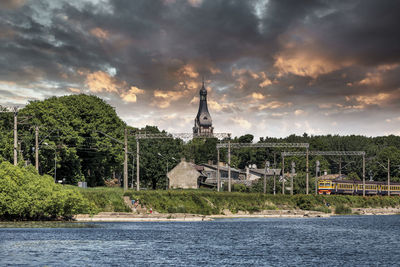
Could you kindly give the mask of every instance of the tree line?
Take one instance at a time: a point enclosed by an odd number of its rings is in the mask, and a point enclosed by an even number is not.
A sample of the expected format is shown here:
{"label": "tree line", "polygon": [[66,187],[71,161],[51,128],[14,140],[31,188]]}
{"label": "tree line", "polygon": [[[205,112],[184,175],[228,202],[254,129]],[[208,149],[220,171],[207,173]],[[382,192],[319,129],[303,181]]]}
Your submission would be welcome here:
{"label": "tree line", "polygon": [[[125,127],[129,131],[128,142],[129,157],[128,162],[129,183],[136,180],[136,145],[135,134],[139,132],[168,134],[154,126],[139,128],[129,126],[119,118],[114,108],[96,96],[81,94],[58,97],[52,97],[42,101],[32,101],[18,112],[18,118],[23,118],[23,122],[18,127],[18,161],[22,164],[35,164],[35,127],[39,126],[39,173],[53,175],[56,169],[57,179],[69,184],[75,184],[79,181],[87,181],[89,186],[103,186],[106,180],[114,178],[120,179],[123,174],[123,145],[113,139],[123,142]],[[334,135],[309,135],[305,133],[301,136],[293,135],[284,138],[262,137],[256,142],[310,143],[310,150],[327,151],[366,151],[366,178],[385,182],[387,175],[386,165],[389,157],[391,164],[391,181],[399,181],[400,173],[400,137],[392,135],[377,137],[370,137],[355,135],[344,136]],[[152,188],[165,188],[165,180],[167,162],[170,170],[184,157],[199,164],[217,160],[216,139],[195,139],[185,142],[180,139],[140,139],[140,171],[141,187]],[[282,168],[281,153],[284,149],[272,148],[243,148],[232,150],[231,165],[241,169],[254,164],[263,169],[266,161],[270,162],[272,167]],[[340,160],[342,168],[341,172],[356,180],[362,177],[362,158],[353,156],[331,157],[310,157],[310,178],[315,175],[315,161],[321,162],[321,172],[339,173]],[[1,112],[0,117],[0,161],[13,161],[13,112]],[[305,157],[285,157],[285,172],[289,171],[291,161],[295,161],[298,177],[303,177],[305,170]],[[253,135],[248,134],[233,138],[230,142],[250,143],[255,141]],[[227,161],[227,149],[221,149],[221,161]],[[301,183],[302,179],[298,178],[298,191],[301,192]],[[302,151],[298,149],[285,149],[285,151]],[[0,107],[2,111],[6,111],[4,107]]]}

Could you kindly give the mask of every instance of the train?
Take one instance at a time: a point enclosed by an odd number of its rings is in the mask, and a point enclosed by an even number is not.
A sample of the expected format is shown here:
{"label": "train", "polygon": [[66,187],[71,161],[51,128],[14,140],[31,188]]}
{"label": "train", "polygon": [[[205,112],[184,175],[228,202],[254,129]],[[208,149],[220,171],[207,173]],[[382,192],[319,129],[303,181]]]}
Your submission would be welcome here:
{"label": "train", "polygon": [[[355,180],[332,180],[324,179],[318,181],[318,194],[325,195],[341,194],[354,195],[363,195],[363,182]],[[388,195],[390,190],[390,195],[400,195],[400,183],[391,183],[389,188],[387,183],[383,182],[371,181],[365,181],[365,195]]]}

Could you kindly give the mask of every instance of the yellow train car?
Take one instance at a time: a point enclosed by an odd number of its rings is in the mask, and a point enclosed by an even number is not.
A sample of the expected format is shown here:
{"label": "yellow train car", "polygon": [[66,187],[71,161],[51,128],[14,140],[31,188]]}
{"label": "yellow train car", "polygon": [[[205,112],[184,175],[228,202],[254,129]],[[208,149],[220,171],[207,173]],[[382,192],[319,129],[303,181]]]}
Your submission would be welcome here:
{"label": "yellow train car", "polygon": [[318,194],[329,195],[330,195],[332,191],[334,188],[333,183],[334,185],[333,180],[319,180],[318,183]]}
{"label": "yellow train car", "polygon": [[[325,180],[327,179],[318,181],[318,194],[325,195],[338,194],[359,195],[363,195],[363,182],[354,180]],[[385,182],[367,181],[365,183],[365,195],[388,195],[388,186]],[[400,195],[400,183],[392,183],[390,186],[390,195],[394,196],[396,195]]]}

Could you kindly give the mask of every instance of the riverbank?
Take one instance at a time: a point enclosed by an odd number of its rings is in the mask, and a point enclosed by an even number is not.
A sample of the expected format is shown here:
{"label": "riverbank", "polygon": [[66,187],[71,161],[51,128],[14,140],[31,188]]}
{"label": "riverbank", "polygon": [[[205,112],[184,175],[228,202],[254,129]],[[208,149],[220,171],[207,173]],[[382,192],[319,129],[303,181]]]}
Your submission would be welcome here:
{"label": "riverbank", "polygon": [[[253,193],[227,192],[218,192],[207,190],[157,190],[155,191],[128,191],[124,195],[126,205],[130,206],[130,200],[134,200],[140,204],[136,206],[142,213],[151,208],[152,210],[160,213],[171,214],[179,213],[198,214],[210,216],[219,215],[255,214],[265,213],[278,214],[282,214],[282,211],[305,212],[309,213],[314,212],[329,214],[371,213],[377,212],[381,213],[385,213],[387,209],[396,209],[391,213],[399,213],[398,207],[400,207],[400,197],[396,196],[367,196],[367,197],[347,195],[276,195]],[[369,211],[363,209],[378,209]]]}
{"label": "riverbank", "polygon": [[187,214],[178,213],[170,214],[145,214],[123,213],[113,213],[103,212],[92,216],[85,214],[76,215],[73,220],[80,222],[145,222],[188,221],[192,222],[203,221],[211,221],[217,219],[244,218],[300,218],[323,217],[330,217],[330,215],[325,213],[283,210],[282,210],[280,211],[269,211],[264,213],[254,214],[248,214],[244,213],[232,214],[209,215]]}
{"label": "riverbank", "polygon": [[[195,214],[175,213],[166,214],[162,213],[143,214],[115,212],[102,212],[96,215],[81,214],[74,216],[73,220],[80,222],[147,222],[186,221],[190,222],[207,221],[211,221],[217,219],[246,218],[325,218],[337,215],[333,213],[326,213],[314,211],[294,210],[266,210],[261,212],[251,214],[247,212],[239,212],[234,214],[225,210],[226,214],[204,215]],[[351,210],[353,215],[395,215],[400,214],[400,208],[356,208]]]}

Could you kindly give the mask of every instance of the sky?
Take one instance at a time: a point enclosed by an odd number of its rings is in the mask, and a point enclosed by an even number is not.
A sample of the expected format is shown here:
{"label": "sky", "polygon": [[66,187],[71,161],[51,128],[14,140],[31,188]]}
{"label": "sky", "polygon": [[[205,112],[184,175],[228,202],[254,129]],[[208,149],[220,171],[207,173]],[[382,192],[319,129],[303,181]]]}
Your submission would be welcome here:
{"label": "sky", "polygon": [[191,132],[198,109],[199,93],[203,76],[208,93],[208,104],[215,132],[228,133],[238,136],[249,133],[257,138],[266,136],[279,137],[307,133],[313,135],[329,134],[379,136],[400,133],[400,15],[400,1],[377,1],[373,0],[345,1],[325,0],[316,1],[256,0],[250,1],[188,0],[1,0],[0,5],[0,105],[22,107],[32,100],[42,100],[49,97],[84,93],[98,96],[114,107],[121,118],[129,125],[135,127],[153,125],[173,133]]}

